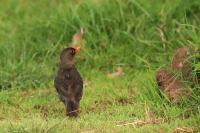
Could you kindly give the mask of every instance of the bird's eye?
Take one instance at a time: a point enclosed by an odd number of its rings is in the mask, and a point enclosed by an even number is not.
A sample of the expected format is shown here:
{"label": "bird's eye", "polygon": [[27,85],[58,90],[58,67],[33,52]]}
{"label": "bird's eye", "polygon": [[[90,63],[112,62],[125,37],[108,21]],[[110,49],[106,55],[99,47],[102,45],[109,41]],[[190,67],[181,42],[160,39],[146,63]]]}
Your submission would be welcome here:
{"label": "bird's eye", "polygon": [[72,50],[72,55],[76,54],[75,53],[75,50]]}

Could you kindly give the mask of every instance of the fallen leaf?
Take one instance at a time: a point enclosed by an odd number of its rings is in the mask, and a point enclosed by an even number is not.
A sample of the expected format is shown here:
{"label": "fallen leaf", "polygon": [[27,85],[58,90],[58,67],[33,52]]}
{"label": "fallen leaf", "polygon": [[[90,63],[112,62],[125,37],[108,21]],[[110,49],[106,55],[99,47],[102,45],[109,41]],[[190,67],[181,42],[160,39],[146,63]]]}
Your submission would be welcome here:
{"label": "fallen leaf", "polygon": [[78,47],[76,46],[83,47],[84,47],[84,41],[85,43],[84,36],[84,30],[81,26],[80,30],[81,31],[79,31],[72,36],[72,38],[71,43],[72,47]]}
{"label": "fallen leaf", "polygon": [[124,74],[123,68],[121,67],[117,67],[115,72],[111,73],[110,72],[107,76],[111,78],[123,76]]}

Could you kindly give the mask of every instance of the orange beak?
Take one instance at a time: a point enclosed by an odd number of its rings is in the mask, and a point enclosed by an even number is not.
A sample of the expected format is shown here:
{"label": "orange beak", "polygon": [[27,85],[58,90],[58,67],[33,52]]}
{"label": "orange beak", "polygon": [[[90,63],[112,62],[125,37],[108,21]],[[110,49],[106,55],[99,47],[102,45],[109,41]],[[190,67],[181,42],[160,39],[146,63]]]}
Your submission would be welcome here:
{"label": "orange beak", "polygon": [[81,47],[78,47],[74,48],[76,52],[79,52],[81,49]]}

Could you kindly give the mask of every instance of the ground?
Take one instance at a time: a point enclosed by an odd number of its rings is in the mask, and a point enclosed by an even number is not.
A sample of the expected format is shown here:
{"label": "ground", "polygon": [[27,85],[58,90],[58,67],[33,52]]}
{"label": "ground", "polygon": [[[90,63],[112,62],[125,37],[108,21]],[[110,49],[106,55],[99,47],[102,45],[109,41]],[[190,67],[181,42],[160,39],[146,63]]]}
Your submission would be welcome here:
{"label": "ground", "polygon": [[[0,121],[1,132],[67,132],[123,132],[171,132],[179,129],[187,131],[199,131],[200,116],[196,111],[194,107],[185,107],[182,105],[174,105],[170,103],[165,99],[160,97],[156,90],[156,89],[152,72],[146,72],[131,76],[128,75],[129,71],[127,70],[124,76],[111,79],[106,76],[106,74],[96,72],[91,74],[91,76],[99,75],[93,80],[86,80],[85,82],[84,93],[80,108],[81,112],[79,118],[74,119],[66,118],[63,104],[58,99],[55,89],[51,87],[51,88],[28,90],[5,90],[0,93],[1,100],[0,111],[1,116]],[[147,79],[141,79],[140,76],[150,77]],[[152,101],[148,100],[150,96]],[[145,90],[146,89],[151,89],[151,91]]]}

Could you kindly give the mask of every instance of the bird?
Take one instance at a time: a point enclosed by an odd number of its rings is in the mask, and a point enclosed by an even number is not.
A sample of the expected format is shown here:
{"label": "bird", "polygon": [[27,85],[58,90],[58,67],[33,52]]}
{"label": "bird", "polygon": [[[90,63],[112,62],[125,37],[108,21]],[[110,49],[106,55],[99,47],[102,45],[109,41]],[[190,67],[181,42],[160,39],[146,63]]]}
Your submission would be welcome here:
{"label": "bird", "polygon": [[61,101],[64,103],[65,107],[66,116],[73,117],[77,117],[79,112],[79,107],[80,101],[82,97],[83,93],[83,81],[81,76],[76,68],[74,64],[75,62],[75,57],[76,53],[80,51],[80,47],[72,48],[74,47],[69,47],[64,49],[63,49],[60,55],[60,61],[58,71],[56,77],[55,75],[54,84],[56,90]]}
{"label": "bird", "polygon": [[186,90],[184,86],[180,80],[176,79],[172,72],[170,70],[160,69],[158,71],[157,69],[156,76],[156,80],[157,84],[161,91],[162,91],[169,97],[170,101],[174,102],[172,103],[178,103],[185,95],[186,97]]}
{"label": "bird", "polygon": [[190,49],[185,47],[181,48],[176,49],[173,55],[171,64],[169,65],[171,65],[171,69],[177,72],[181,72],[183,80],[189,80],[191,71],[192,71],[192,69],[188,60],[188,59],[190,55]]}

